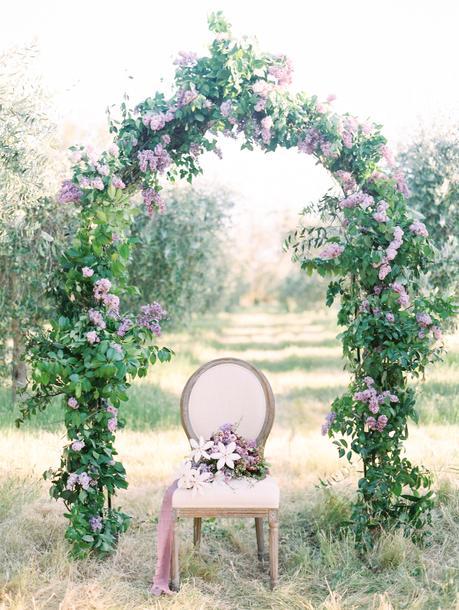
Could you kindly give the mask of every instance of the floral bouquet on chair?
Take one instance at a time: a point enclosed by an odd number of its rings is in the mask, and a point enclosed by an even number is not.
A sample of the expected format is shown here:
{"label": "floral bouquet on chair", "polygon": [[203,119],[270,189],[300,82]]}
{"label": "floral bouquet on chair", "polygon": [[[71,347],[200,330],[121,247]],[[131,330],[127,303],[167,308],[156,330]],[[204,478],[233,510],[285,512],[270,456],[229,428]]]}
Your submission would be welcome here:
{"label": "floral bouquet on chair", "polygon": [[198,439],[190,439],[192,450],[188,458],[184,463],[178,483],[178,488],[190,489],[196,492],[200,492],[210,483],[220,481],[228,482],[232,479],[241,478],[248,478],[261,479],[265,478],[269,471],[261,451],[254,440],[248,440],[238,434],[232,424],[224,424],[206,441],[202,436]]}

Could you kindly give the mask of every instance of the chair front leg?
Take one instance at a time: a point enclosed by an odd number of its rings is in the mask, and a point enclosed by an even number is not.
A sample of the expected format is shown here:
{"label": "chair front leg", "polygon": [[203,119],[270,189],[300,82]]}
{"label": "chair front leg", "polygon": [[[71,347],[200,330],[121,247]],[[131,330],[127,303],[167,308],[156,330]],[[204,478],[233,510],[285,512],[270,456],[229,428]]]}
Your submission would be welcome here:
{"label": "chair front leg", "polygon": [[171,565],[171,584],[173,590],[178,591],[180,587],[179,553],[179,533],[177,512],[174,509],[172,516],[172,532]]}
{"label": "chair front leg", "polygon": [[255,522],[256,534],[258,554],[258,559],[263,562],[264,558],[265,549],[264,545],[263,522],[263,517],[255,517]]}
{"label": "chair front leg", "polygon": [[193,538],[193,542],[195,547],[199,548],[200,546],[201,541],[202,523],[202,518],[200,517],[195,517],[194,519]]}
{"label": "chair front leg", "polygon": [[270,568],[271,588],[273,589],[278,583],[278,547],[279,545],[278,540],[279,536],[278,517],[278,510],[271,510],[268,515],[269,529],[269,540],[270,562]]}

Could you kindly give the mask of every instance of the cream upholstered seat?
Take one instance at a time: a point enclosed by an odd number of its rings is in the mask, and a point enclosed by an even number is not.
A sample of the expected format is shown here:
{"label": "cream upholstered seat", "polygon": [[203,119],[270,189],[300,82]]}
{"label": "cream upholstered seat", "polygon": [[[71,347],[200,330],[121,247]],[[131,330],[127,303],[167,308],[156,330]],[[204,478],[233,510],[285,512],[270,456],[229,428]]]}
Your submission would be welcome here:
{"label": "cream upholstered seat", "polygon": [[[248,439],[255,439],[259,448],[263,450],[274,420],[274,398],[269,382],[260,371],[245,361],[233,358],[223,358],[206,363],[192,375],[186,384],[181,397],[181,412],[182,424],[189,439],[208,438],[224,423],[236,424],[239,434]],[[194,545],[200,545],[202,517],[251,517],[255,519],[255,525],[259,559],[264,560],[263,518],[267,518],[269,525],[269,547],[271,586],[275,587],[278,577],[278,526],[279,488],[273,477],[269,476],[260,481],[244,479],[212,483],[199,493],[186,489],[176,489],[172,497],[173,519],[173,530],[171,568],[172,584],[176,590],[179,586],[178,519],[182,517],[194,517]]]}
{"label": "cream upholstered seat", "polygon": [[253,482],[246,479],[232,481],[229,483],[214,483],[198,494],[186,489],[178,489],[174,492],[173,503],[173,508],[206,508],[210,507],[217,508],[253,508],[278,509],[279,505],[279,488],[276,482],[272,477],[269,476],[262,480]]}

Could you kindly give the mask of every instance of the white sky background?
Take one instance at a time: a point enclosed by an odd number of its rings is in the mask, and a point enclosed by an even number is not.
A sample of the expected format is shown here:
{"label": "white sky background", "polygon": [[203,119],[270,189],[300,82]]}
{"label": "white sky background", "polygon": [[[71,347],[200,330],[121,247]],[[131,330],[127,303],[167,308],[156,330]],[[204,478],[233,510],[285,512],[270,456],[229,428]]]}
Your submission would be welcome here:
{"label": "white sky background", "polygon": [[[85,134],[83,143],[88,143],[94,130],[105,124],[105,110],[108,105],[120,103],[125,91],[133,104],[167,86],[175,71],[172,62],[180,49],[205,53],[210,36],[207,30],[207,14],[221,8],[232,24],[235,35],[256,36],[263,50],[289,55],[295,67],[293,88],[324,97],[333,92],[337,97],[334,108],[383,123],[391,145],[408,138],[420,123],[427,127],[440,118],[459,120],[458,38],[459,4],[456,0],[306,0],[271,2],[264,0],[169,0],[165,2],[145,0],[3,0],[0,15],[0,48],[36,42],[41,50],[40,67],[47,88],[51,90],[60,121],[73,123]],[[204,159],[207,180],[228,185],[241,194],[239,212],[256,212],[259,222],[274,216],[276,211],[300,210],[305,203],[319,197],[328,186],[328,177],[305,156],[291,151],[280,151],[270,155],[259,152],[239,152],[235,142],[223,142],[224,161],[220,161],[211,155]]]}

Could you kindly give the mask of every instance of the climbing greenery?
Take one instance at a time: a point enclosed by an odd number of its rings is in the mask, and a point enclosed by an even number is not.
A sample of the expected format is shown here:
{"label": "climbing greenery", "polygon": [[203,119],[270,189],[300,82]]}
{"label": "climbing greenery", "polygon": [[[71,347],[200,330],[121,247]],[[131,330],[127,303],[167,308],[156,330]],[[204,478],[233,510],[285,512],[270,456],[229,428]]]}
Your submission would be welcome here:
{"label": "climbing greenery", "polygon": [[240,139],[242,148],[274,151],[279,147],[298,149],[300,153],[313,155],[336,179],[337,191],[328,193],[316,206],[323,219],[317,228],[301,227],[286,240],[304,270],[331,277],[326,304],[340,297],[339,321],[346,365],[353,377],[348,391],[334,402],[322,432],[334,436],[340,455],[363,466],[351,522],[358,538],[369,541],[380,527],[403,526],[409,533],[424,526],[432,504],[431,477],[426,471],[410,464],[402,452],[409,418],[416,420],[413,391],[407,386],[410,377],[422,374],[426,365],[438,358],[442,347],[440,325],[453,311],[448,299],[422,297],[418,283],[427,268],[432,252],[423,223],[412,219],[405,203],[406,187],[400,174],[391,174],[389,152],[379,127],[333,113],[331,98],[321,103],[316,97],[288,91],[293,69],[286,57],[261,53],[252,42],[232,40],[229,26],[219,13],[210,18],[210,28],[215,34],[208,56],[199,58],[191,53],[181,53],[176,63],[175,92],[169,99],[159,92],[131,110],[123,103],[120,118],[111,122],[114,144],[101,155],[79,148],[74,149],[75,162],[72,178],[64,183],[58,200],[79,209],[80,228],[62,258],[62,267],[56,282],[62,299],[51,330],[33,338],[29,352],[32,369],[32,384],[23,407],[22,419],[47,406],[50,396],[63,395],[68,439],[59,470],[50,473],[53,497],[62,498],[69,509],[67,536],[79,557],[91,549],[110,553],[120,532],[128,525],[128,517],[110,505],[115,489],[127,486],[123,465],[115,459],[114,430],[122,425],[128,387],[134,377],[145,375],[149,364],[170,359],[171,351],[152,342],[165,312],[157,302],[143,307],[138,315],[122,311],[123,298],[134,290],[126,285],[126,271],[134,235],[128,237],[134,211],[130,196],[140,189],[147,210],[152,214],[165,209],[161,191],[164,180],[191,179],[200,172],[199,157],[205,150],[220,154],[217,144],[219,134]]}

